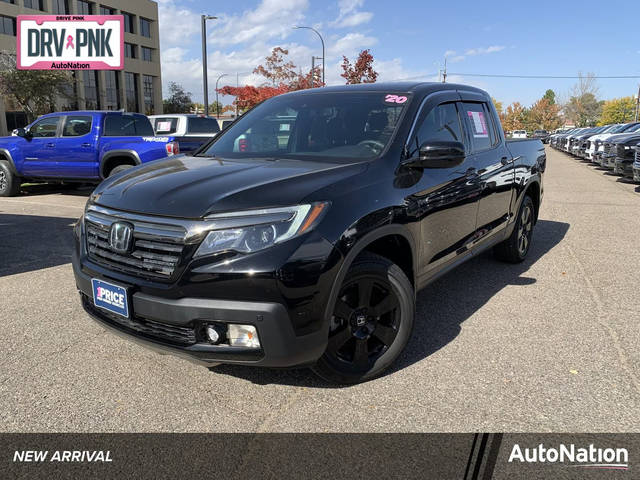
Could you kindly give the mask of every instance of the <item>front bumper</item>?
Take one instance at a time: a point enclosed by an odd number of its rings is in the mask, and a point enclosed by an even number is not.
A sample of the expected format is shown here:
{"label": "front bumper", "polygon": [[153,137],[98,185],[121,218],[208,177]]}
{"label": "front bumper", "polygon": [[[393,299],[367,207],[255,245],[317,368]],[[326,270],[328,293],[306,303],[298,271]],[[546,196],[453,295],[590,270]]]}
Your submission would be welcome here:
{"label": "front bumper", "polygon": [[613,173],[619,175],[626,177],[633,178],[633,167],[632,169],[633,159],[626,159],[618,157],[615,161]]}
{"label": "front bumper", "polygon": [[[209,366],[224,363],[229,363],[273,367],[289,367],[312,364],[321,356],[326,347],[328,335],[323,329],[307,335],[297,336],[293,329],[289,314],[285,306],[279,303],[218,300],[198,298],[167,299],[134,291],[130,297],[131,313],[129,320],[93,305],[91,278],[105,278],[99,275],[91,276],[82,271],[77,256],[72,264],[83,307],[88,314],[103,327],[161,353],[178,355]],[[256,327],[261,345],[261,349],[254,349],[224,345],[211,345],[204,336],[204,326],[210,322],[249,324]],[[119,283],[123,286],[133,290],[133,286]]]}

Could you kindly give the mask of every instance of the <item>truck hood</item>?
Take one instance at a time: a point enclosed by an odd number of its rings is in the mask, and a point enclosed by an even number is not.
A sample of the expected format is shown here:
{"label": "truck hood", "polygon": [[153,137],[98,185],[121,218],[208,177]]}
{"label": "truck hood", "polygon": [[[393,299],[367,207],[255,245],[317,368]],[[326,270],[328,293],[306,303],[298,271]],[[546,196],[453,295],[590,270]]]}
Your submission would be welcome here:
{"label": "truck hood", "polygon": [[200,157],[179,156],[148,163],[105,180],[92,195],[92,201],[105,207],[144,214],[188,218],[201,218],[209,214],[227,211],[295,205],[319,189],[344,180],[364,171],[367,167],[366,163],[339,164],[301,160],[277,159],[228,159]]}

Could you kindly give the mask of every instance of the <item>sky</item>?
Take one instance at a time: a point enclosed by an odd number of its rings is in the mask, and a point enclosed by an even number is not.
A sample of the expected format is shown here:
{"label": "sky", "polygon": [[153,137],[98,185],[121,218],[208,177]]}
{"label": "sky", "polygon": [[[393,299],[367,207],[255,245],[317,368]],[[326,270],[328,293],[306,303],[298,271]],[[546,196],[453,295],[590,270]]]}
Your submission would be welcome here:
{"label": "sky", "polygon": [[[207,21],[207,40],[210,102],[215,99],[215,82],[219,75],[226,74],[218,85],[235,84],[238,73],[240,85],[260,85],[264,79],[251,73],[277,45],[288,49],[290,60],[307,72],[311,67],[311,56],[322,56],[320,39],[310,30],[293,30],[294,25],[315,27],[323,35],[326,47],[326,84],[342,84],[342,54],[353,60],[362,49],[370,49],[375,59],[374,67],[379,74],[378,81],[410,80],[436,81],[447,57],[448,81],[473,85],[484,89],[505,105],[517,101],[529,107],[551,87],[561,99],[566,98],[576,79],[524,79],[478,77],[473,74],[576,76],[590,71],[597,76],[638,76],[630,79],[597,79],[601,99],[635,95],[640,81],[640,43],[637,0],[597,2],[593,0],[540,0],[536,2],[473,0],[442,1],[414,0],[236,0],[231,1],[193,0],[157,0],[159,5],[160,41],[164,95],[168,92],[168,82],[175,81],[191,92],[194,102],[203,100],[200,14],[214,15],[219,19]],[[228,96],[220,99],[226,104],[234,99]]]}

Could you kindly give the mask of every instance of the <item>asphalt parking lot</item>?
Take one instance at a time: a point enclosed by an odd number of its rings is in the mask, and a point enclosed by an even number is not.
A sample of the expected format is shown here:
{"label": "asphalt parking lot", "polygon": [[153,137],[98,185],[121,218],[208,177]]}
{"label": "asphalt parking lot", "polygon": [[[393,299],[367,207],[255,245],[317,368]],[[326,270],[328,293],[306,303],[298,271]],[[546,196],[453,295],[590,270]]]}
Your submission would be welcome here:
{"label": "asphalt parking lot", "polygon": [[545,196],[528,261],[516,266],[495,262],[489,253],[469,262],[419,293],[417,326],[407,350],[390,374],[365,384],[338,389],[326,384],[306,370],[278,371],[223,365],[210,370],[173,356],[162,356],[103,330],[83,313],[76,291],[70,263],[72,224],[81,213],[89,190],[71,191],[32,187],[26,195],[0,200],[0,340],[4,351],[0,358],[0,431],[32,432],[193,431],[213,432],[328,431],[582,431],[627,432],[640,430],[640,288],[640,188],[549,148]]}

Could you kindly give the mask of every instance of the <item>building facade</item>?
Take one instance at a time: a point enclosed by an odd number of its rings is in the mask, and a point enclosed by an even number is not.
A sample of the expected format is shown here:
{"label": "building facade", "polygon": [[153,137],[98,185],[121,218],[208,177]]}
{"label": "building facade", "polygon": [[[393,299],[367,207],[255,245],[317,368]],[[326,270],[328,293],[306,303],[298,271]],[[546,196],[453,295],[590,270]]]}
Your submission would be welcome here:
{"label": "building facade", "polygon": [[[158,7],[156,2],[149,0],[0,0],[0,51],[16,53],[16,17],[21,14],[76,15],[124,15],[125,47],[124,69],[120,71],[74,71],[65,96],[61,96],[56,105],[56,110],[80,110],[84,109],[119,110],[149,114],[162,113],[161,69],[160,60],[158,18]],[[19,106],[13,104],[10,99],[0,97],[0,135],[6,135],[14,128],[24,125],[25,117]]]}

